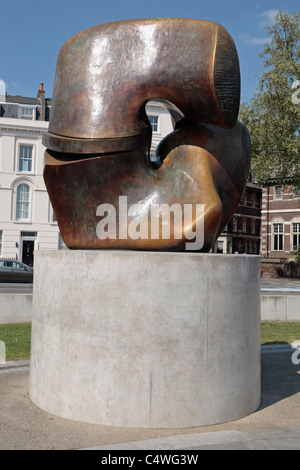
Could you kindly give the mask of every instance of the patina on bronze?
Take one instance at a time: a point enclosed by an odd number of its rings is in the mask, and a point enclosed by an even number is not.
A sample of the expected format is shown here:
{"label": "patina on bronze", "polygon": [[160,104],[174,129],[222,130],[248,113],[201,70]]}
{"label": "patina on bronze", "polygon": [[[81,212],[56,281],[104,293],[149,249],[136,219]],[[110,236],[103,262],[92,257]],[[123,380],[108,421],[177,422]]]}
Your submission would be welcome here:
{"label": "patina on bronze", "polygon": [[[96,229],[99,218],[95,215],[100,204],[111,204],[117,208],[119,196],[127,196],[128,207],[139,202],[144,216],[150,218],[151,204],[181,204],[204,204],[204,244],[200,251],[208,251],[234,213],[244,191],[250,163],[250,145],[247,129],[237,121],[240,97],[240,79],[238,58],[233,40],[224,28],[217,23],[181,18],[163,18],[114,22],[93,27],[75,35],[64,44],[58,57],[49,130],[42,141],[46,145],[44,179],[63,239],[70,249],[96,249],[107,248],[149,250],[185,250],[186,234],[180,224],[170,219],[170,238],[152,239],[150,231],[148,238],[97,238]],[[157,150],[157,162],[149,162],[152,128],[145,111],[146,102],[157,98],[168,108],[175,122],[175,130],[163,140]],[[197,222],[196,217],[189,228],[193,233]]]}

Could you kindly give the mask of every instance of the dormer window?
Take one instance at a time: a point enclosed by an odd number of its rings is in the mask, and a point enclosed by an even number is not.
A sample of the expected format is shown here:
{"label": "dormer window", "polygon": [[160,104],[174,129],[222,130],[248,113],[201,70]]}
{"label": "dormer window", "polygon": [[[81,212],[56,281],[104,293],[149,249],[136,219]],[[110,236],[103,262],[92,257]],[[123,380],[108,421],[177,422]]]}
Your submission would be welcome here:
{"label": "dormer window", "polygon": [[19,112],[19,117],[20,119],[33,120],[35,119],[35,108],[27,107],[20,107]]}

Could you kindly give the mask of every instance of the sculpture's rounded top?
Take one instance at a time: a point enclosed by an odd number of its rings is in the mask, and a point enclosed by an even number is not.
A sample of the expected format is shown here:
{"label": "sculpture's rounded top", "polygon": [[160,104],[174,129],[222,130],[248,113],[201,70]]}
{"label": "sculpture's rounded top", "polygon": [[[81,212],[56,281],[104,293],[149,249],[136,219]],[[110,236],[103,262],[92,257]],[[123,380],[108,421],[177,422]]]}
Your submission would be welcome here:
{"label": "sculpture's rounded top", "polygon": [[101,150],[101,139],[106,140],[105,149],[118,143],[125,146],[123,138],[151,133],[151,127],[144,109],[146,102],[154,97],[164,99],[174,104],[188,120],[213,124],[224,127],[234,127],[237,118],[240,96],[240,82],[238,58],[235,46],[231,37],[223,27],[216,23],[186,18],[154,18],[142,20],[130,20],[107,23],[87,29],[70,38],[61,48],[58,58],[53,94],[52,112],[49,127],[49,132],[44,141],[47,147],[57,150],[75,152],[79,147],[83,153],[89,153],[92,145],[93,153]]}

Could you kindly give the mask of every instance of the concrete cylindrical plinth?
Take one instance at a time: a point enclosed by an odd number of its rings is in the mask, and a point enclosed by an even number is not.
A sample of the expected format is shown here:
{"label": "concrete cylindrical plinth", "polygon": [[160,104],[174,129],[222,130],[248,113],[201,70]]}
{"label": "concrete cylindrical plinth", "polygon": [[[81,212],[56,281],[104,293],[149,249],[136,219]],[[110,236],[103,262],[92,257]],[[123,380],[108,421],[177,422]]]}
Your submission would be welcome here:
{"label": "concrete cylindrical plinth", "polygon": [[32,400],[39,407],[58,416],[101,425],[149,428],[175,428],[200,426],[235,420],[254,412],[260,404],[260,260],[259,256],[184,253],[135,252],[130,251],[40,251],[35,254],[35,271],[33,301],[32,336],[29,394]]}

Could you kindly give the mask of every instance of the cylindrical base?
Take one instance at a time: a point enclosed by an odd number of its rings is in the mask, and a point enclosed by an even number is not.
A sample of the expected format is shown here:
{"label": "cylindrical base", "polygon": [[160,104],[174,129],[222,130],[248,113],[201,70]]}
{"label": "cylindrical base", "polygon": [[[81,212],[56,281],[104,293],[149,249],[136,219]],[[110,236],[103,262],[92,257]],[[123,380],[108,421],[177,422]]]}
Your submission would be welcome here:
{"label": "cylindrical base", "polygon": [[259,256],[209,254],[121,251],[40,251],[35,254],[35,268],[29,393],[33,402],[46,411],[62,417],[101,425],[148,428],[180,428],[215,424],[238,419],[256,411],[260,402],[260,260]]}

